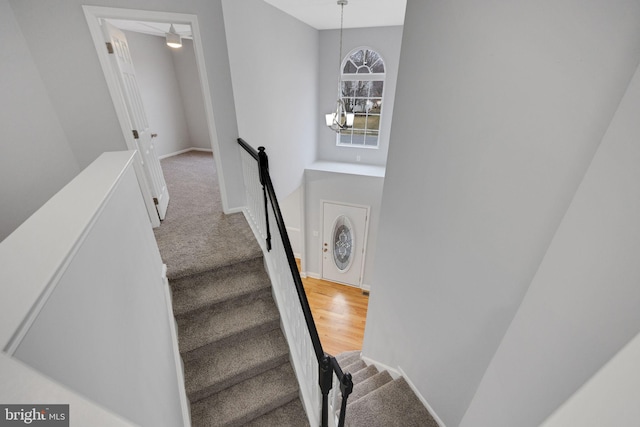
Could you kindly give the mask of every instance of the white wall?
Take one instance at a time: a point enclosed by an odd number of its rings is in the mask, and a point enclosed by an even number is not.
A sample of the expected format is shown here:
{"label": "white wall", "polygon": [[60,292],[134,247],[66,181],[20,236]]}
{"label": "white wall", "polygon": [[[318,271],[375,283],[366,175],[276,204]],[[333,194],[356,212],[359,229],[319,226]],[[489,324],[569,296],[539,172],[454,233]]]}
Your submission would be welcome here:
{"label": "white wall", "polygon": [[301,213],[304,212],[304,184],[299,187],[287,197],[282,200],[279,200],[280,207],[286,227],[289,239],[295,256],[301,259],[303,250],[302,243],[302,230],[303,226],[302,215]]}
{"label": "white wall", "polygon": [[640,356],[640,334],[633,339],[571,397],[543,423],[541,427],[564,427],[568,426],[597,427],[606,425],[617,426],[630,426],[636,424],[640,418],[640,407],[637,403],[640,399],[640,371],[637,367]]}
{"label": "white wall", "polygon": [[5,46],[0,52],[0,92],[2,96],[0,107],[0,220],[0,242],[4,239],[56,192],[74,177],[80,169],[43,84],[12,10],[7,0],[0,0],[0,38]]}
{"label": "white wall", "polygon": [[197,69],[194,48],[192,40],[186,39],[182,40],[183,46],[179,49],[172,49],[172,57],[175,70],[178,80],[182,102],[189,132],[190,142],[190,147],[211,150],[212,147],[208,131],[208,127],[200,82]]}
{"label": "white wall", "polygon": [[[347,204],[370,206],[369,230],[367,238],[366,255],[363,279],[363,287],[369,289],[374,281],[374,263],[378,246],[378,232],[380,213],[380,207],[384,178],[380,177],[354,175],[321,171],[307,170],[305,174],[305,259],[305,272],[312,277],[322,277],[322,261],[323,211],[322,200],[333,202],[341,202]],[[318,237],[314,237],[314,231],[318,231]]]}
{"label": "white wall", "polygon": [[[337,86],[339,77],[340,65],[338,61],[339,45],[339,30],[326,30],[320,31],[319,46],[319,81],[318,85],[319,93],[319,116],[313,119],[318,123],[318,139],[317,158],[324,161],[357,162],[357,156],[361,156],[359,163],[385,166],[390,142],[390,135],[400,52],[403,30],[401,26],[386,27],[348,29],[343,31],[343,58],[352,50],[359,47],[369,47],[379,52],[385,61],[386,71],[382,117],[378,149],[351,147],[336,147],[336,133],[326,126],[324,120],[324,115],[335,110],[338,91]],[[345,14],[350,13],[347,7]]]}
{"label": "white wall", "polygon": [[[7,282],[2,284],[4,295],[10,295],[5,304],[23,305],[26,296],[32,295],[28,311],[9,320],[26,334],[11,345],[16,348],[13,356],[89,400],[138,425],[178,426],[183,424],[182,398],[183,385],[178,382],[179,356],[172,329],[173,320],[167,282],[163,275],[163,266],[132,165],[132,152],[104,154],[77,177],[0,246],[0,263]],[[3,313],[13,314],[16,310],[3,308]],[[2,342],[7,336],[3,322]],[[51,221],[58,226],[51,228],[47,221]],[[25,265],[33,271],[25,273]],[[32,323],[20,324],[23,319]]]}
{"label": "white wall", "polygon": [[631,83],[573,200],[561,223],[517,313],[490,364],[463,420],[461,426],[537,426],[640,331],[640,263],[636,260],[640,250],[640,167],[640,119],[640,68]]}
{"label": "white wall", "polygon": [[283,199],[300,186],[305,166],[315,160],[316,134],[320,116],[317,110],[318,70],[318,31],[260,0],[223,0],[224,12],[238,123],[239,135],[254,147],[264,146],[269,156],[271,176],[279,199]]}
{"label": "white wall", "polygon": [[[185,0],[178,4],[170,0],[52,0],[45,2],[38,0],[10,0],[17,22],[21,28],[40,74],[74,153],[81,167],[86,166],[102,152],[125,149],[125,144],[83,11],[82,5],[94,5],[133,9],[195,14],[199,20],[208,80],[216,126],[216,135],[222,161],[228,209],[237,209],[244,205],[244,196],[239,154],[236,141],[237,127],[221,1],[215,0],[204,2],[196,0]],[[53,36],[62,43],[51,43]]]}
{"label": "white wall", "polygon": [[172,51],[175,50],[166,46],[165,38],[128,31],[124,31],[135,68],[140,91],[149,123],[151,132],[158,134],[156,145],[157,152],[160,156],[191,148],[190,136],[179,84],[179,80],[175,71]]}
{"label": "white wall", "polygon": [[134,427],[131,423],[63,387],[35,370],[14,359],[9,357],[4,353],[0,352],[0,378],[2,386],[0,390],[0,398],[4,404],[30,402],[47,402],[47,404],[68,404],[70,408],[74,408],[72,417],[74,425],[89,425],[99,427]]}
{"label": "white wall", "polygon": [[[470,0],[451,2],[408,0],[390,145],[383,196],[375,274],[365,335],[364,355],[391,366],[401,366],[446,425],[459,425],[530,284],[625,91],[640,58],[640,6],[637,2],[594,0],[585,5],[584,1],[500,1],[482,4]],[[565,298],[552,292],[547,297]]]}

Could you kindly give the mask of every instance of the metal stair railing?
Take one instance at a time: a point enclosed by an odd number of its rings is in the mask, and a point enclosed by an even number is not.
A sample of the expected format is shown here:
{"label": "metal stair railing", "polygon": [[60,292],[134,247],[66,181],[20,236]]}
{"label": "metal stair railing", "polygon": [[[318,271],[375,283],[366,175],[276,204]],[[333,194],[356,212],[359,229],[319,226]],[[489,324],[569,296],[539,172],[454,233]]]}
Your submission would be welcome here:
{"label": "metal stair railing", "polygon": [[[353,389],[352,375],[343,371],[336,358],[324,352],[298,269],[274,188],[270,177],[268,157],[263,146],[256,150],[241,138],[238,138],[238,144],[243,148],[243,170],[248,207],[246,213],[256,234],[262,237],[261,247],[268,253],[274,251],[279,252],[274,256],[280,261],[277,275],[292,283],[295,290],[306,328],[304,335],[308,336],[312,346],[307,352],[312,352],[317,363],[317,375],[318,387],[314,390],[302,388],[302,395],[312,403],[318,389],[321,394],[321,412],[320,427],[329,427],[329,394],[333,386],[334,374],[337,378],[341,394],[341,402],[337,427],[344,426],[348,398]],[[292,351],[293,356],[305,353],[305,340],[299,336],[291,338],[287,336],[291,347],[292,342],[303,347]],[[280,291],[274,290],[275,294],[282,291],[284,300],[293,299],[285,295],[291,291],[290,287]],[[271,235],[271,221],[275,222],[278,232],[275,236]],[[290,335],[301,335],[294,328],[290,327]],[[300,363],[299,370],[305,371],[308,363]],[[269,215],[268,205],[272,205],[273,221]],[[301,372],[302,377],[310,377],[309,372]],[[285,323],[285,335],[290,326]],[[287,316],[283,316],[283,324],[285,321]]]}

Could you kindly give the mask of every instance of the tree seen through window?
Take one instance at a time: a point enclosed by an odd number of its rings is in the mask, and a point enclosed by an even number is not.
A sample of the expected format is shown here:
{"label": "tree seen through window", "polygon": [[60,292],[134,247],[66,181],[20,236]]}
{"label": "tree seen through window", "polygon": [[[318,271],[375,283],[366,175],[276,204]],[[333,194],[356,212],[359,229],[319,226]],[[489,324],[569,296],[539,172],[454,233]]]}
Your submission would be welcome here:
{"label": "tree seen through window", "polygon": [[358,48],[350,53],[343,61],[340,88],[340,96],[343,101],[347,111],[355,114],[353,128],[341,130],[338,136],[338,145],[349,146],[359,146],[377,148],[379,136],[385,74],[385,68],[383,59],[377,52],[368,48]]}

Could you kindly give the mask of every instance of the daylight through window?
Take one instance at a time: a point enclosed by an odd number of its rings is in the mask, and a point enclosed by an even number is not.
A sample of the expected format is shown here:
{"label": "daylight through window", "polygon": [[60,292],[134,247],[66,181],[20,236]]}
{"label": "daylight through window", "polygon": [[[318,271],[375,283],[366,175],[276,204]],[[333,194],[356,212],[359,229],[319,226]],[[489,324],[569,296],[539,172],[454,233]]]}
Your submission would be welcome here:
{"label": "daylight through window", "polygon": [[340,89],[340,95],[348,112],[353,112],[355,115],[353,127],[339,131],[337,146],[356,146],[374,148],[378,147],[385,75],[385,66],[382,57],[374,50],[367,48],[358,48],[351,52],[344,60],[341,67],[342,71]]}

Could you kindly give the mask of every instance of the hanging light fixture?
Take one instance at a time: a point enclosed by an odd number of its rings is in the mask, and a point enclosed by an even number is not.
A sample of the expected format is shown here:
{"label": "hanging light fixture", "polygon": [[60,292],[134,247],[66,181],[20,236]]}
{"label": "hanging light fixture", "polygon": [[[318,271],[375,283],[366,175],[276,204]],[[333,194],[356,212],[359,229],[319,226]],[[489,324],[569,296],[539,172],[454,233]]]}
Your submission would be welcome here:
{"label": "hanging light fixture", "polygon": [[181,37],[176,31],[173,25],[174,24],[171,24],[169,32],[166,33],[166,45],[172,48],[178,48],[182,47],[182,44]]}
{"label": "hanging light fixture", "polygon": [[[354,118],[354,113],[348,113],[345,106],[344,102],[341,97],[341,77],[342,70],[339,69],[339,79],[338,83],[339,93],[335,111],[325,115],[326,125],[336,132],[353,126]],[[344,6],[348,4],[348,0],[338,0],[337,3],[341,8],[340,38],[339,51],[339,68],[342,63],[343,24]]]}

